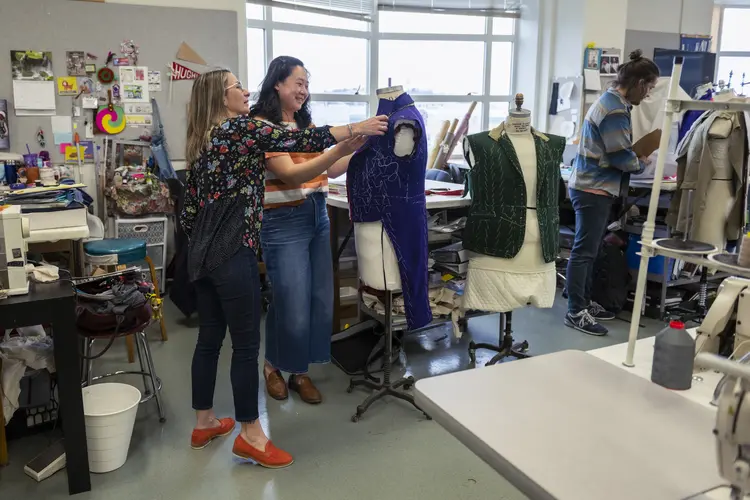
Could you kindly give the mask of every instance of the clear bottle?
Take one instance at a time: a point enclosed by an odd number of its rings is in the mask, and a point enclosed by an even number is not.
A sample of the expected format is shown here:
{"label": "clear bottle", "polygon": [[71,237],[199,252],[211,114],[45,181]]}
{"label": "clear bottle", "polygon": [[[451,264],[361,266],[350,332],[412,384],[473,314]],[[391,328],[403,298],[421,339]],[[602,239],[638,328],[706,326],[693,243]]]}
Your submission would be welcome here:
{"label": "clear bottle", "polygon": [[695,349],[695,341],[685,329],[682,321],[671,321],[669,327],[656,334],[651,379],[655,383],[672,390],[686,390],[691,388],[694,365]]}

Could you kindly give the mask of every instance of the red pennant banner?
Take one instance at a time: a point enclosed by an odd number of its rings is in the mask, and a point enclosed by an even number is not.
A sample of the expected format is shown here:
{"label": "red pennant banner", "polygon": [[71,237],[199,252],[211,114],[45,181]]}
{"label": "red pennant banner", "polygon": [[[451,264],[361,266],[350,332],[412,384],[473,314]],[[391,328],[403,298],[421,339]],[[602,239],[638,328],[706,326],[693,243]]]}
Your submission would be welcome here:
{"label": "red pennant banner", "polygon": [[196,79],[200,74],[176,62],[171,62],[171,80],[189,80]]}

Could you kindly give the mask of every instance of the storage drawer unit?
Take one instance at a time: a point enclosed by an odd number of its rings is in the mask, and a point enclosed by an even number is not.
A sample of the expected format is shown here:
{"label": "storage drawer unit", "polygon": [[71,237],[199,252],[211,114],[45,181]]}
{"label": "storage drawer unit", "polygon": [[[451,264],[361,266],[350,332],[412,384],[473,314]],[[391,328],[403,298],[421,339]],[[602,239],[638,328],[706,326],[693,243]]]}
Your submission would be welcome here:
{"label": "storage drawer unit", "polygon": [[[155,217],[133,218],[115,218],[115,233],[117,238],[125,238],[145,240],[147,244],[147,254],[151,259],[156,270],[156,274],[160,291],[164,293],[167,249],[167,240],[168,222],[166,217],[160,216]],[[148,266],[144,260],[135,264],[140,266],[147,277],[149,274]]]}

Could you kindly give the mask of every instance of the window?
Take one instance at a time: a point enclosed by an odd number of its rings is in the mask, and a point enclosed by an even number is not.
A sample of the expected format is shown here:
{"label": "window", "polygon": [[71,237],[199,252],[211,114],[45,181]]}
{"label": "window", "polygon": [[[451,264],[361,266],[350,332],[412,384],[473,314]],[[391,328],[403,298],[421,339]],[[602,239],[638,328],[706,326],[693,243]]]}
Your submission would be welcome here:
{"label": "window", "polygon": [[[314,123],[336,125],[363,120],[375,112],[378,104],[376,89],[392,84],[401,85],[411,94],[426,123],[428,139],[431,145],[444,120],[462,119],[473,98],[478,102],[470,123],[470,133],[486,130],[489,124],[496,125],[506,117],[513,86],[516,19],[503,17],[489,19],[483,16],[399,11],[386,7],[371,13],[373,22],[331,15],[322,10],[317,13],[267,4],[263,6],[248,4],[246,15],[248,31],[248,88],[256,90],[271,59],[281,55],[293,56],[302,60],[310,73],[311,106]],[[453,158],[462,154],[458,147]]]}
{"label": "window", "polygon": [[[416,105],[424,120],[427,134],[428,146],[431,148],[435,143],[435,137],[440,131],[444,121],[452,121],[457,118],[460,122],[468,110],[470,103],[466,102],[443,102],[437,103],[417,102]],[[482,104],[479,104],[475,109],[469,123],[469,133],[476,133],[481,131]],[[454,156],[462,155],[460,145],[454,151]]]}
{"label": "window", "polygon": [[244,83],[246,88],[254,93],[259,87],[265,75],[265,33],[263,29],[251,28],[247,30],[248,75],[248,79]]}
{"label": "window", "polygon": [[512,56],[513,44],[509,42],[492,42],[491,82],[491,95],[510,95],[512,69]]}
{"label": "window", "polygon": [[722,20],[719,37],[719,49],[715,82],[722,80],[733,88],[739,94],[744,94],[744,87],[741,83],[750,82],[750,42],[745,33],[750,22],[750,8],[723,8]]}
{"label": "window", "polygon": [[[456,95],[481,94],[483,85],[484,43],[480,42],[452,41],[420,41],[382,40],[380,44],[378,83],[381,87],[386,86],[389,77],[394,84],[402,85],[411,95]],[[404,53],[406,47],[409,53]],[[445,64],[450,61],[449,67]]]}
{"label": "window", "polygon": [[719,48],[721,52],[732,51],[750,51],[750,40],[748,40],[746,31],[750,23],[750,9],[736,8],[725,8],[723,16],[723,21],[721,29],[720,44]]}
{"label": "window", "polygon": [[368,118],[368,108],[367,103],[361,102],[320,102],[313,100],[311,102],[311,111],[313,120],[315,124],[320,126],[327,125],[337,126],[362,121]]}
{"label": "window", "polygon": [[246,18],[249,19],[261,20],[264,19],[264,9],[261,5],[248,3],[246,5]]}
{"label": "window", "polygon": [[380,31],[384,33],[430,33],[443,34],[447,33],[456,34],[485,34],[485,18],[478,16],[457,15],[447,14],[416,13],[382,10],[379,14]]}
{"label": "window", "polygon": [[504,102],[494,102],[489,105],[489,128],[491,129],[501,124],[508,117],[509,113],[509,107],[510,103]]}
{"label": "window", "polygon": [[319,14],[296,10],[292,8],[275,8],[273,11],[273,21],[278,22],[338,29],[365,31],[369,30],[370,23],[331,15]]}
{"label": "window", "polygon": [[516,18],[500,17],[494,17],[493,20],[493,35],[502,35],[511,36],[515,34]]}
{"label": "window", "polygon": [[310,74],[310,93],[316,93],[354,94],[359,90],[359,94],[367,94],[367,40],[362,39],[284,31],[273,31],[273,57],[284,55],[293,56],[302,60]]}

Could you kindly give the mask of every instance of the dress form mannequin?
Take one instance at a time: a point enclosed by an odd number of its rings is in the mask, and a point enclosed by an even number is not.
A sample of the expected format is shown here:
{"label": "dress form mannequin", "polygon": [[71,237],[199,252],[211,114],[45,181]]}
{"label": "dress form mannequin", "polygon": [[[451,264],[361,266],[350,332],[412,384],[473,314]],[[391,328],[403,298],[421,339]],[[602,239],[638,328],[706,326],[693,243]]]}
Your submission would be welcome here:
{"label": "dress form mannequin", "polygon": [[701,214],[697,232],[691,235],[691,239],[712,244],[719,250],[723,250],[726,246],[727,234],[726,229],[728,220],[736,201],[736,194],[734,184],[734,171],[729,157],[726,153],[733,124],[732,120],[717,118],[709,129],[709,139],[708,144],[715,166],[715,171],[708,185],[705,210]]}
{"label": "dress form mannequin", "polygon": [[[365,285],[378,290],[401,290],[401,278],[398,263],[392,243],[387,233],[383,231],[382,221],[354,223],[355,243],[358,261],[358,266],[360,278]],[[396,123],[397,131],[394,142],[394,154],[399,157],[406,157],[412,154],[416,148],[413,122],[404,120]],[[379,99],[394,101],[404,93],[402,86],[392,86],[376,90]]]}
{"label": "dress form mannequin", "polygon": [[[537,197],[537,177],[538,171],[534,132],[531,127],[530,111],[522,109],[523,95],[516,96],[516,109],[512,110],[505,122],[488,134],[495,140],[506,133],[513,146],[523,175],[527,196],[525,233],[522,247],[514,257],[509,259],[478,254],[471,252],[464,296],[463,309],[497,312],[507,312],[530,305],[542,308],[552,307],[556,286],[555,262],[544,263],[538,218],[536,209]],[[474,153],[467,139],[464,145],[470,165],[475,166]]]}

